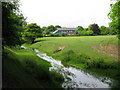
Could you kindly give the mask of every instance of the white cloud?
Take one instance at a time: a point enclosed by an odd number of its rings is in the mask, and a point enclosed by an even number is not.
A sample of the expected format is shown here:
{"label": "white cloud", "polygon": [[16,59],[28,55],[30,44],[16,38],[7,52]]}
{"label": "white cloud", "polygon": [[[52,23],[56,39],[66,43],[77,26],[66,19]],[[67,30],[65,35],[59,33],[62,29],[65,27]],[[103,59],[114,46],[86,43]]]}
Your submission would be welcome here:
{"label": "white cloud", "polygon": [[55,25],[59,25],[69,27],[77,27],[79,25],[86,27],[90,24],[97,23],[99,26],[104,25],[108,26],[108,22],[110,21],[108,18],[107,14],[109,13],[110,5],[111,1],[109,0],[21,0],[21,9],[23,13],[27,18],[27,21],[30,23],[34,22],[41,26]]}

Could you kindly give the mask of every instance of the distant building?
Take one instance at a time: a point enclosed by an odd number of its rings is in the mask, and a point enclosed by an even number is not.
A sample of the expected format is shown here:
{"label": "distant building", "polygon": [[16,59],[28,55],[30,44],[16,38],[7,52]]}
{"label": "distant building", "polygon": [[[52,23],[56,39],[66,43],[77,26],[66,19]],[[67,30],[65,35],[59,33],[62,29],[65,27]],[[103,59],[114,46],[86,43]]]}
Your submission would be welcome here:
{"label": "distant building", "polygon": [[52,33],[56,34],[60,34],[65,33],[67,35],[75,35],[75,31],[79,29],[76,28],[57,28],[57,30]]}

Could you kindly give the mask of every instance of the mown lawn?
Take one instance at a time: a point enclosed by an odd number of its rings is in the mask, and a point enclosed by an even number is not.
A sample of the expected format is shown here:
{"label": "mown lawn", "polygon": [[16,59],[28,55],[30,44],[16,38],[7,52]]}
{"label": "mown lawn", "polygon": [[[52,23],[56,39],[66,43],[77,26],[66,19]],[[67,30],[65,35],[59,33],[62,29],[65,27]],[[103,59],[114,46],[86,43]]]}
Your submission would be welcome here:
{"label": "mown lawn", "polygon": [[[95,59],[98,58],[104,58],[105,62],[110,62],[117,61],[117,58],[107,55],[101,52],[99,52],[95,49],[91,47],[97,46],[101,45],[100,44],[104,46],[113,45],[117,45],[118,43],[118,38],[117,40],[116,36],[81,36],[79,37],[49,37],[37,38],[36,41],[38,41],[38,42],[34,44],[29,46],[30,47],[39,49],[40,51],[48,54],[49,55],[53,56],[54,58],[62,60],[66,52],[70,50],[74,51],[77,54],[84,54],[91,58]],[[55,53],[52,52],[56,50],[60,47],[64,47],[63,46],[65,47],[62,51]]]}

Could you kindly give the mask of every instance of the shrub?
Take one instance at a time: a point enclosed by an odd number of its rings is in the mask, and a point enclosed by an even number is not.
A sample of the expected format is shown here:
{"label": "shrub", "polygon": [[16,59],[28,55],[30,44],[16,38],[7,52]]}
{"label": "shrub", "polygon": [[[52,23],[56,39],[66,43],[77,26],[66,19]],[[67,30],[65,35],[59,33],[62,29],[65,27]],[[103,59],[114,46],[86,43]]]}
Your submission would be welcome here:
{"label": "shrub", "polygon": [[87,61],[89,57],[88,56],[84,54],[81,54],[77,56],[75,60],[77,64],[78,63],[82,63],[85,64]]}
{"label": "shrub", "polygon": [[95,68],[108,69],[117,69],[118,68],[118,64],[116,63],[110,63],[104,62],[104,59],[102,58],[97,58],[99,59],[95,59],[91,61],[87,62],[88,69],[89,68]]}
{"label": "shrub", "polygon": [[61,35],[57,34],[54,34],[55,37],[59,37]]}
{"label": "shrub", "polygon": [[49,35],[49,36],[54,37],[55,35],[55,34],[51,32]]}
{"label": "shrub", "polygon": [[63,31],[61,35],[62,36],[66,36],[66,35]]}
{"label": "shrub", "polygon": [[65,54],[64,52],[64,57],[62,61],[63,64],[66,65],[67,65],[67,62],[71,61],[73,59],[74,55],[74,51],[72,50],[67,51]]}

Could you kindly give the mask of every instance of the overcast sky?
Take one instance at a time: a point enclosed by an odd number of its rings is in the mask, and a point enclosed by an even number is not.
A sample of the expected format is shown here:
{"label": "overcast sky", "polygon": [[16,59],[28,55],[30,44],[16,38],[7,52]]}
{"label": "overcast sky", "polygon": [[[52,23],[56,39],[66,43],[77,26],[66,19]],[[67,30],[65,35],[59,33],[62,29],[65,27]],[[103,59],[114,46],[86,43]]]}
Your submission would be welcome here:
{"label": "overcast sky", "polygon": [[27,17],[27,22],[32,23],[36,23],[41,26],[55,25],[59,25],[63,27],[75,27],[79,26],[88,27],[89,24],[97,23],[100,26],[104,25],[107,26],[110,21],[108,18],[107,14],[109,13],[110,9],[110,3],[112,3],[112,1],[108,0],[21,0],[21,6],[20,8],[25,17]]}

